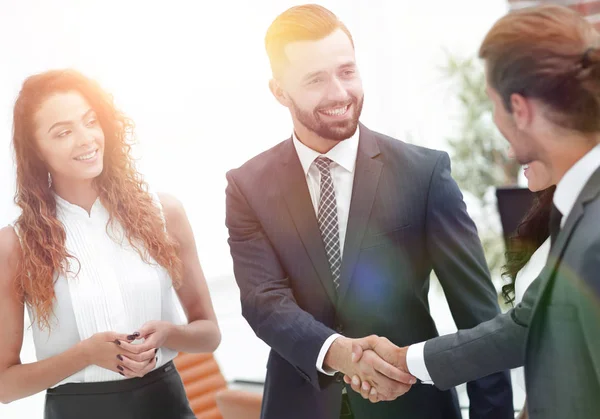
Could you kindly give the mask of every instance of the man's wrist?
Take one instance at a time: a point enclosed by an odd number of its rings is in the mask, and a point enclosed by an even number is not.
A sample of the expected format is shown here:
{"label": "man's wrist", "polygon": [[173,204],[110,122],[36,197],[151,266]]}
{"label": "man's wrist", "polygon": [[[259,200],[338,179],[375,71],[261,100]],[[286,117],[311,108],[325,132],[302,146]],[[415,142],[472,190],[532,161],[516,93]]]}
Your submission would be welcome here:
{"label": "man's wrist", "polygon": [[425,343],[427,342],[421,342],[409,346],[406,353],[406,359],[405,359],[407,371],[412,375],[419,379],[422,383],[427,384],[433,384],[432,380],[425,363],[424,351]]}
{"label": "man's wrist", "polygon": [[324,360],[326,355],[334,341],[343,336],[336,333],[328,337],[319,351],[316,363],[317,371],[326,375],[330,376],[334,376],[337,371],[326,368],[324,364]]}
{"label": "man's wrist", "polygon": [[405,372],[409,372],[407,367],[406,356],[408,347],[398,347],[393,349],[392,354],[393,354],[391,358],[387,359],[387,355],[383,354],[382,359],[387,362],[391,364],[395,367]]}
{"label": "man's wrist", "polygon": [[346,337],[340,336],[333,342],[324,358],[323,367],[325,369],[343,372],[348,371],[348,365],[351,359],[352,349],[352,340]]}

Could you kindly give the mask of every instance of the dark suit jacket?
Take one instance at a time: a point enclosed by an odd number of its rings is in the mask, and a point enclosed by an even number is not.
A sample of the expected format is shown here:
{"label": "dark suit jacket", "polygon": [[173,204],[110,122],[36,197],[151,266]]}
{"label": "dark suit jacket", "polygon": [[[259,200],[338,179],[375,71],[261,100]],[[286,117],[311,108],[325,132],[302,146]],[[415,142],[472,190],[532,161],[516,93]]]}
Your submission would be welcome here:
{"label": "dark suit jacket", "polygon": [[[461,193],[450,175],[450,162],[446,153],[413,146],[371,131],[361,125],[353,191],[344,249],[339,290],[336,295],[305,176],[290,138],[228,173],[226,223],[236,279],[241,291],[242,312],[256,334],[272,348],[268,362],[262,416],[267,419],[339,418],[343,382],[316,371],[316,361],[323,342],[336,331],[348,337],[361,337],[372,334],[385,336],[398,345],[403,346],[438,336],[427,300],[430,272],[434,269],[444,288],[454,318],[459,328],[470,328],[497,315],[498,305],[475,226],[467,214]],[[404,396],[392,402],[371,404],[348,389],[356,419],[379,418],[460,418],[455,391],[441,391],[432,386],[417,384]],[[501,373],[469,385],[472,409],[478,417],[512,417],[512,394],[508,374]]]}
{"label": "dark suit jacket", "polygon": [[597,418],[600,413],[600,170],[599,168],[585,186],[551,250],[547,264],[540,275],[528,289],[521,304],[511,311],[472,329],[428,341],[425,346],[425,363],[437,387],[443,389],[500,370],[525,365],[525,373],[529,414],[532,419]]}

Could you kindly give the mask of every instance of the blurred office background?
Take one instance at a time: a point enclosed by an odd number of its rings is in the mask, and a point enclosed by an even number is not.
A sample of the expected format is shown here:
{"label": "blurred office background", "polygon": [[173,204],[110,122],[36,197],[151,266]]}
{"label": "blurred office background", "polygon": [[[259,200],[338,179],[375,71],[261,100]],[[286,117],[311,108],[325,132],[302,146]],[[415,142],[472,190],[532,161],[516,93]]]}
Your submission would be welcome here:
{"label": "blurred office background", "polygon": [[[288,137],[292,131],[288,112],[275,101],[268,90],[270,71],[263,45],[265,30],[278,13],[301,2],[288,0],[236,0],[205,2],[177,0],[158,2],[130,0],[24,0],[0,0],[0,211],[0,225],[7,225],[19,214],[12,201],[15,184],[11,145],[12,107],[21,84],[28,75],[54,68],[73,67],[98,80],[114,96],[120,108],[136,122],[138,142],[135,149],[141,171],[153,189],[173,193],[183,202],[191,222],[224,339],[215,357],[227,382],[263,382],[268,347],[256,337],[242,317],[226,239],[224,196],[225,172]],[[352,31],[366,96],[362,120],[369,127],[402,140],[451,152],[455,176],[463,189],[468,208],[479,227],[498,290],[502,284],[499,273],[503,249],[500,223],[495,208],[494,186],[523,184],[519,168],[504,158],[505,145],[492,125],[486,100],[481,96],[482,68],[475,58],[481,40],[493,23],[510,9],[538,3],[530,1],[482,0],[325,0],[318,2],[336,13]],[[0,407],[1,419],[42,417],[43,393]],[[432,312],[442,334],[456,330],[440,287],[434,281],[430,295]],[[554,1],[573,5],[595,21],[600,11],[600,1]],[[36,360],[30,331],[25,331],[21,362]],[[522,406],[523,390],[515,387],[515,408]],[[478,159],[478,153],[491,148],[495,154]],[[461,390],[461,403],[466,407],[469,400]],[[496,159],[497,166],[488,166],[488,159]],[[493,168],[488,176],[482,168]]]}

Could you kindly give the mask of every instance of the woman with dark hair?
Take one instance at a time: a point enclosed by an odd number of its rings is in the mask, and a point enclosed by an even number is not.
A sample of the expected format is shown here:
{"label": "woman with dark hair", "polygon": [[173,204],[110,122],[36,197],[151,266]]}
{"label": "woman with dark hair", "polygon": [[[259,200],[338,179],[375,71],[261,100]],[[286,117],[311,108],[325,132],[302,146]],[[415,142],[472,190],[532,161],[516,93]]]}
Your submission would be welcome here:
{"label": "woman with dark hair", "polygon": [[[506,262],[503,272],[510,282],[502,287],[502,293],[507,303],[518,304],[522,299],[528,287],[539,275],[546,263],[550,249],[550,239],[549,224],[555,187],[551,181],[551,175],[545,166],[537,161],[533,161],[523,169],[530,190],[537,193],[532,206],[517,228],[516,232],[509,240],[506,256]],[[516,382],[525,391],[525,382],[523,368],[521,367],[516,370]],[[525,406],[521,411],[519,418],[523,419],[527,417]],[[509,156],[514,157],[512,149],[509,149]]]}
{"label": "woman with dark hair", "polygon": [[[220,342],[220,333],[206,283],[197,255],[193,234],[182,205],[172,196],[149,193],[130,156],[130,142],[133,138],[133,123],[116,109],[110,96],[93,81],[73,70],[51,71],[30,77],[24,82],[14,108],[13,146],[15,151],[17,175],[16,203],[22,212],[14,225],[0,229],[0,317],[4,323],[0,330],[0,401],[7,403],[46,390],[45,418],[193,418],[181,380],[172,362],[178,352],[213,352]],[[19,357],[23,338],[25,306],[29,312],[38,362],[22,365]]]}
{"label": "woman with dark hair", "polygon": [[520,302],[527,288],[540,272],[546,261],[550,246],[549,235],[549,222],[555,186],[551,186],[538,192],[530,209],[519,225],[514,235],[510,237],[506,254],[506,263],[503,270],[503,275],[508,278],[510,282],[502,287],[502,291],[504,298],[507,303],[515,305]]}

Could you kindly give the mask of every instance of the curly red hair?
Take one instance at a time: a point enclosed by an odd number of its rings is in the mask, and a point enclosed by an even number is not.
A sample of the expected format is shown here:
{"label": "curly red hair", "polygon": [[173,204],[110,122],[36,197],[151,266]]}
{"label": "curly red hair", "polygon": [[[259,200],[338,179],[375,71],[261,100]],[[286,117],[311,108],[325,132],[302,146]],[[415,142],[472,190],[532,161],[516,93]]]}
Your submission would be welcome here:
{"label": "curly red hair", "polygon": [[36,321],[41,328],[49,327],[53,304],[55,275],[66,273],[69,258],[75,259],[65,248],[66,233],[62,224],[56,217],[56,202],[48,180],[48,169],[40,157],[36,145],[34,116],[44,100],[55,93],[76,91],[86,99],[96,114],[105,136],[104,170],[94,181],[101,202],[110,214],[110,223],[118,222],[123,226],[128,240],[146,262],[150,263],[149,256],[168,271],[175,286],[181,283],[182,268],[176,243],[166,232],[160,210],[155,204],[130,155],[134,128],[132,121],[116,109],[112,97],[94,81],[73,69],[50,71],[32,76],[25,80],[14,107],[13,143],[17,167],[15,203],[21,208],[22,212],[15,225],[21,241],[22,255],[17,280],[25,302],[34,309]]}

